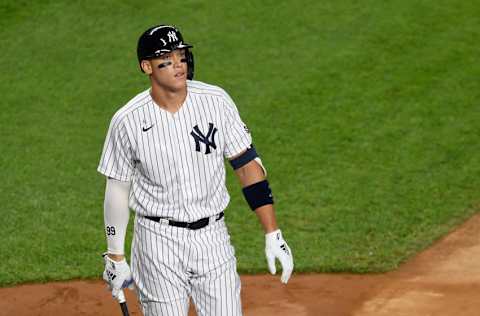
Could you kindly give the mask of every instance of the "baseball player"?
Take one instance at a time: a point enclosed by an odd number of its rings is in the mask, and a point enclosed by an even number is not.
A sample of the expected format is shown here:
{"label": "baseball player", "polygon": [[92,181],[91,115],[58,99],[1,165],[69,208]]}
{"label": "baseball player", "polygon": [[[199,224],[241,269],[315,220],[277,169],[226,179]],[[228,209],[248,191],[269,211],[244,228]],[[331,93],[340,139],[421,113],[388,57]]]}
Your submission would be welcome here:
{"label": "baseball player", "polygon": [[[219,87],[193,80],[194,61],[190,45],[184,42],[181,34],[175,26],[159,25],[148,29],[139,38],[137,52],[140,69],[150,79],[150,88],[137,95],[115,113],[111,121],[98,169],[107,179],[104,206],[105,229],[108,248],[105,258],[104,280],[110,285],[113,297],[118,297],[123,289],[134,284],[144,315],[187,315],[190,298],[194,302],[198,315],[241,315],[240,279],[236,269],[236,259],[224,219],[224,212],[230,200],[225,183],[225,157],[233,168],[243,188],[244,197],[257,216],[265,232],[265,251],[270,273],[275,274],[275,258],[280,261],[282,268],[281,282],[287,283],[293,270],[292,253],[276,223],[271,190],[266,179],[266,171],[253,145],[249,131],[241,119],[235,104],[228,94]],[[127,263],[124,256],[125,233],[129,221],[129,208],[135,212],[134,231],[131,253],[131,267]]]}

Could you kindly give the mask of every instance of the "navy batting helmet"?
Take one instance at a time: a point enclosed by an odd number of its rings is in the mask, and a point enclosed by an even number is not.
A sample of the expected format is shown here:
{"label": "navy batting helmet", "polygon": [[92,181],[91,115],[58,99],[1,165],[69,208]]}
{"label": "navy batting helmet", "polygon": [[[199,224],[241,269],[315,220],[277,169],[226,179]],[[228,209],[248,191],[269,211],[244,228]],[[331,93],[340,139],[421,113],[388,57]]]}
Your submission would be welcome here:
{"label": "navy batting helmet", "polygon": [[[140,64],[142,60],[152,59],[158,57],[164,53],[171,52],[177,49],[186,48],[187,67],[188,65],[187,79],[192,80],[194,72],[194,64],[193,55],[188,48],[192,48],[194,46],[183,42],[183,38],[177,27],[166,25],[158,25],[150,28],[143,33],[138,40],[137,51],[137,55],[139,63]],[[140,70],[143,70],[140,65]]]}

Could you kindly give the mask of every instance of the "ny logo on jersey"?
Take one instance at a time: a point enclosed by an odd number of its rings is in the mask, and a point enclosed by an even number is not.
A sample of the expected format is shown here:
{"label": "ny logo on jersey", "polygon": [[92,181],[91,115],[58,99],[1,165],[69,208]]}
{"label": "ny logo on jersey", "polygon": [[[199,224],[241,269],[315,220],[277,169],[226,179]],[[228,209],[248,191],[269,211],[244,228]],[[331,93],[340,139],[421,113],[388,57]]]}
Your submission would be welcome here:
{"label": "ny logo on jersey", "polygon": [[207,134],[205,135],[199,130],[198,125],[194,126],[193,129],[190,134],[194,139],[195,143],[195,148],[197,152],[201,152],[201,148],[200,143],[204,143],[206,147],[205,154],[207,154],[211,153],[210,146],[214,149],[216,149],[215,139],[215,135],[217,131],[217,127],[214,127],[213,123],[209,123],[209,128]]}

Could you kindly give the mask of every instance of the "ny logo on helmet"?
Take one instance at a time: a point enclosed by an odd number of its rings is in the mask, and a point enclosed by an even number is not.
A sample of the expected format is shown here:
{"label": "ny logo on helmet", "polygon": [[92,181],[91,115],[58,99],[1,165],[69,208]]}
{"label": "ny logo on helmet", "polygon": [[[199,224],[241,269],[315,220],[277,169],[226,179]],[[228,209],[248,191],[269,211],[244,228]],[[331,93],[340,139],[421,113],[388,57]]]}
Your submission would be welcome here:
{"label": "ny logo on helmet", "polygon": [[214,149],[216,149],[215,139],[215,135],[217,131],[217,127],[214,127],[213,123],[209,123],[209,128],[206,136],[200,130],[198,126],[199,125],[194,126],[193,129],[190,134],[194,139],[195,143],[195,148],[197,152],[201,152],[201,148],[200,143],[204,143],[206,147],[205,154],[207,154],[211,153],[210,146]]}
{"label": "ny logo on helmet", "polygon": [[178,39],[176,35],[176,32],[174,31],[169,31],[167,34],[169,42],[176,41],[178,41]]}

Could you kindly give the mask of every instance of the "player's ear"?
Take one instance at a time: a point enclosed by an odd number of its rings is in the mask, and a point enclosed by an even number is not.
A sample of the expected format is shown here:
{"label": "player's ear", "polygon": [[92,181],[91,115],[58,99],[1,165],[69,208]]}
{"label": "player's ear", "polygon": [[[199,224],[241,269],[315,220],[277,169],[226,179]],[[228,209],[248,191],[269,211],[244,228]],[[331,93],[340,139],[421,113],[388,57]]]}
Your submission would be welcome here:
{"label": "player's ear", "polygon": [[152,74],[152,65],[150,61],[148,60],[142,60],[140,65],[141,65],[142,70],[148,75]]}

